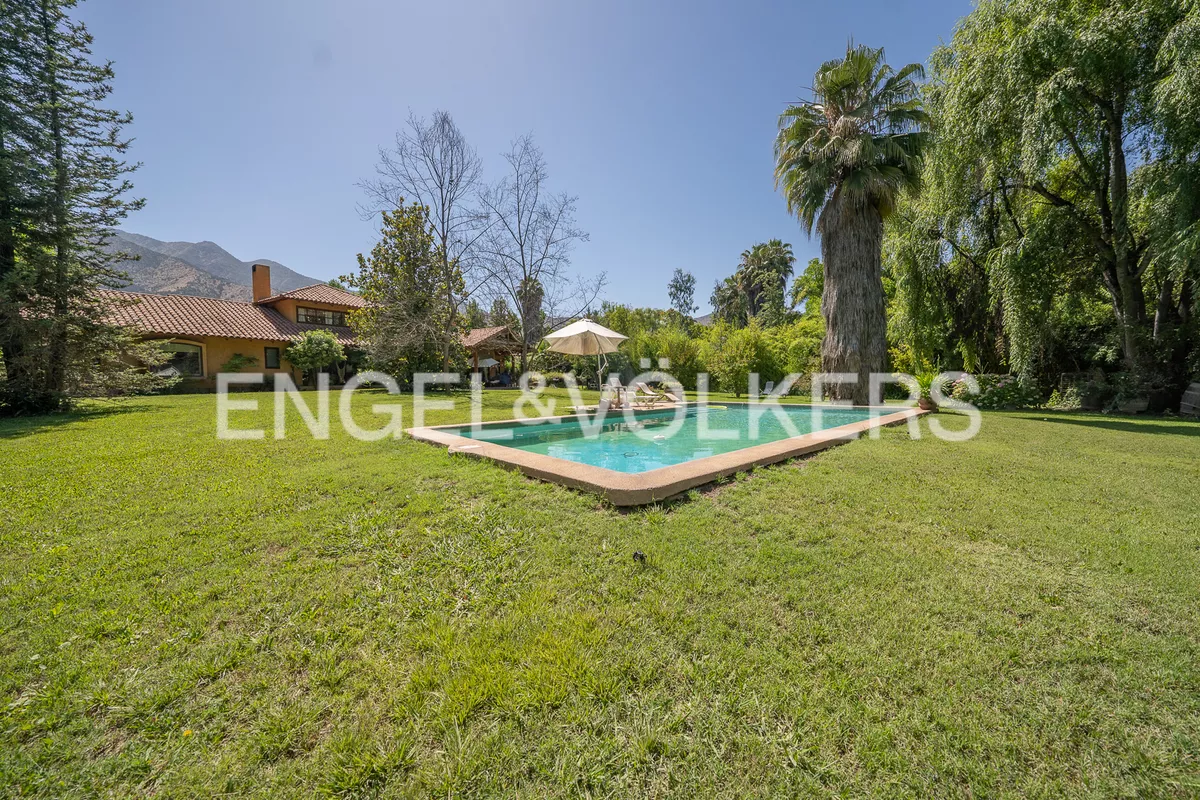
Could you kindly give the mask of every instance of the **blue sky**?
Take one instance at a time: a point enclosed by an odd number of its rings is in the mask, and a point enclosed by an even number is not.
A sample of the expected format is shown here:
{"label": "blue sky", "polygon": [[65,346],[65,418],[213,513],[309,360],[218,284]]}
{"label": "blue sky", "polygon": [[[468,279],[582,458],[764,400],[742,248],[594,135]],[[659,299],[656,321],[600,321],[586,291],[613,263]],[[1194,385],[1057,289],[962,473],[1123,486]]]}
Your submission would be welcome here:
{"label": "blue sky", "polygon": [[676,266],[695,273],[703,313],[714,281],[733,272],[742,249],[776,236],[793,244],[800,264],[819,253],[819,243],[805,237],[772,184],[772,145],[776,117],[786,103],[802,95],[819,63],[843,52],[847,39],[885,48],[890,64],[923,61],[971,5],[965,0],[868,0],[856,3],[663,2],[514,0],[409,3],[222,0],[188,3],[157,0],[91,0],[78,9],[96,39],[95,54],[116,61],[115,105],[134,113],[132,158],[145,164],[133,178],[148,206],[127,221],[125,228],[164,240],[214,240],[241,259],[271,258],[323,280],[346,272],[375,239],[375,227],[355,210],[364,195],[354,184],[372,175],[378,147],[391,141],[410,113],[447,109],[482,156],[487,178],[500,177],[500,153],[516,135],[531,131],[547,156],[552,187],[578,196],[578,222],[592,237],[573,254],[577,271],[609,273],[605,298],[636,305],[666,306],[666,284]]}

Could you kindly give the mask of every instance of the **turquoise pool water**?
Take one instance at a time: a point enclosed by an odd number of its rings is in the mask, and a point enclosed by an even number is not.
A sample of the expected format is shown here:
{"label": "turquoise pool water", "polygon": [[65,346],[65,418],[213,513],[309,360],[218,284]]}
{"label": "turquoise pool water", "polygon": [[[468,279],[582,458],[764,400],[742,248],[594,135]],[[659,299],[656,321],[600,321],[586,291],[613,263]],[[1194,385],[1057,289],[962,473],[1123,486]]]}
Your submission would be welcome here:
{"label": "turquoise pool water", "polygon": [[[706,419],[701,420],[702,411],[694,406],[687,409],[680,420],[676,420],[677,409],[638,414],[631,423],[619,412],[609,412],[596,436],[589,437],[578,419],[573,418],[533,424],[514,423],[483,427],[478,433],[468,426],[446,429],[461,436],[625,473],[639,473],[864,420],[871,416],[870,409],[822,407],[819,423],[811,406],[783,405],[783,412],[793,429],[771,411],[731,405],[727,407],[709,407]],[[511,432],[511,438],[500,438]]]}

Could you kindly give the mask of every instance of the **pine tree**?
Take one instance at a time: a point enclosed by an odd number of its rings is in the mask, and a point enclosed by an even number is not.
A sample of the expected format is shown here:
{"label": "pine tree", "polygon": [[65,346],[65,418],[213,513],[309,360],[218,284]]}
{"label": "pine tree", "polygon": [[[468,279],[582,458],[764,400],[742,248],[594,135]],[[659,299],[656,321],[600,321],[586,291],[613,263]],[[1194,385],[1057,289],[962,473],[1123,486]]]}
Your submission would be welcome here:
{"label": "pine tree", "polygon": [[131,116],[102,105],[112,90],[112,65],[92,63],[90,47],[93,39],[84,26],[68,17],[75,0],[6,0],[0,30],[0,254],[0,351],[7,375],[0,393],[0,409],[7,413],[42,413],[63,408],[74,393],[146,390],[162,383],[140,367],[162,361],[158,349],[105,322],[110,310],[99,289],[122,285],[125,276],[113,267],[119,257],[104,248],[120,220],[143,204],[141,200],[127,198],[132,186],[127,176],[137,167],[122,160],[130,143],[120,135]]}
{"label": "pine tree", "polygon": [[[0,17],[0,360],[4,361],[5,395],[28,396],[34,388],[25,346],[28,332],[38,321],[26,312],[33,283],[28,256],[41,246],[37,199],[41,193],[39,155],[43,150],[44,133],[36,112],[40,105],[38,80],[39,54],[34,33],[36,3],[25,0],[7,1]],[[0,395],[0,408],[9,404]]]}

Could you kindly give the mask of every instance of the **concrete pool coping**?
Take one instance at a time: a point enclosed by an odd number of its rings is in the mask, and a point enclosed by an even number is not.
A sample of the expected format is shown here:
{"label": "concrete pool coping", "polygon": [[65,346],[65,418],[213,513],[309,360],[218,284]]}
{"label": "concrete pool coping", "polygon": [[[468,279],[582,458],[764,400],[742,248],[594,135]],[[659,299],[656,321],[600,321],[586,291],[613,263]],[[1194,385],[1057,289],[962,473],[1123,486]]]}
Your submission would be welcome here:
{"label": "concrete pool coping", "polygon": [[[906,407],[898,410],[885,406],[856,406],[864,410],[891,411],[868,419],[798,436],[751,446],[641,473],[626,473],[517,449],[506,445],[464,437],[449,431],[469,426],[461,423],[408,429],[406,433],[416,440],[446,446],[450,452],[487,460],[519,471],[528,476],[601,495],[617,506],[638,506],[660,501],[729,475],[815,452],[856,439],[868,430],[902,423],[928,413],[916,407]],[[549,424],[559,421],[579,419],[576,414],[549,417],[504,420],[481,423],[484,428],[522,423]],[[673,405],[666,408],[633,409],[634,416],[676,409]],[[722,401],[711,406],[748,406],[753,404]],[[831,410],[846,410],[846,406],[820,405]],[[784,404],[784,407],[814,407],[809,404]]]}

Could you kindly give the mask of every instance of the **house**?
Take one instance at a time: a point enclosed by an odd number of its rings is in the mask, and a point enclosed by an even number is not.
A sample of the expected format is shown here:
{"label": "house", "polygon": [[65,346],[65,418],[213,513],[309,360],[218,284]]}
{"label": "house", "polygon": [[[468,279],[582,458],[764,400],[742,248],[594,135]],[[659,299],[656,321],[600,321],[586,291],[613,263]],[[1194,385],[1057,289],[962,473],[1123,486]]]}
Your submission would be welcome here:
{"label": "house", "polygon": [[298,383],[301,376],[286,360],[285,348],[307,330],[331,330],[347,350],[357,345],[347,321],[348,313],[367,305],[360,296],[325,284],[315,284],[279,294],[272,294],[269,265],[252,265],[252,303],[186,295],[166,295],[107,290],[100,294],[111,303],[108,322],[134,328],[150,339],[163,340],[173,357],[162,369],[182,377],[186,388],[202,389],[215,387],[216,376],[236,355],[255,360],[252,366],[243,367],[241,372],[290,373]]}

